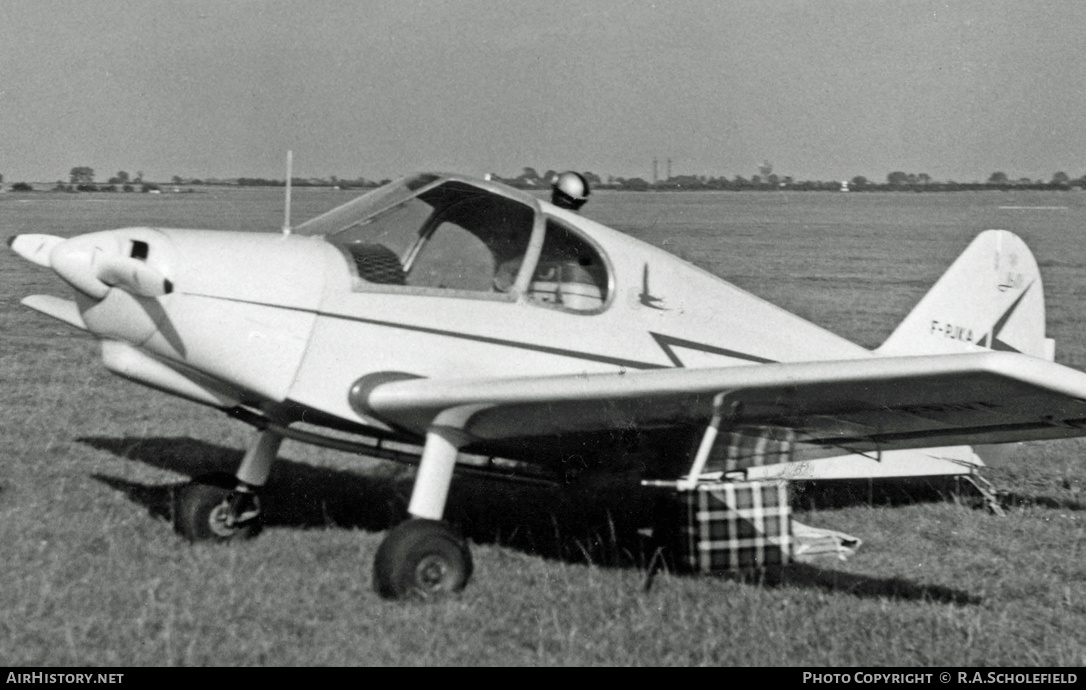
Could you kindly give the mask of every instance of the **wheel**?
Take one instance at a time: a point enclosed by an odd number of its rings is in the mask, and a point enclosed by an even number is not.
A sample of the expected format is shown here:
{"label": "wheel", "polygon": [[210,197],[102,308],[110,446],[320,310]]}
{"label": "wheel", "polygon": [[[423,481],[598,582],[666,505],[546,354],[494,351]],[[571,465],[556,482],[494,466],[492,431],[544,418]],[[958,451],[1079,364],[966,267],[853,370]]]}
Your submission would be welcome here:
{"label": "wheel", "polygon": [[238,479],[226,473],[216,473],[197,478],[180,488],[176,495],[173,514],[175,530],[190,541],[228,541],[248,539],[256,535],[262,526],[259,500],[255,493],[249,496],[242,512],[242,519],[238,520],[236,515],[237,503],[234,489]]}
{"label": "wheel", "polygon": [[419,519],[410,519],[391,529],[378,549],[374,564],[374,588],[382,597],[391,599],[416,598],[425,599],[463,590],[472,574],[473,565],[468,545],[451,525],[442,521]]}

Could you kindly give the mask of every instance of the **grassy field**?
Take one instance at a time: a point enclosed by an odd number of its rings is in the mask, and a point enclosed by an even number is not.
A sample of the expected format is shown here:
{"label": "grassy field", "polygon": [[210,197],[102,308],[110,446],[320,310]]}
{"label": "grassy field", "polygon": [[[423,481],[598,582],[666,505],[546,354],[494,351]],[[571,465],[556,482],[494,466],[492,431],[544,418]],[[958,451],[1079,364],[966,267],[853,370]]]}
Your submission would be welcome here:
{"label": "grassy field", "polygon": [[[66,665],[565,664],[890,665],[1069,665],[1086,663],[1086,472],[1082,440],[1018,446],[986,475],[1010,496],[1007,517],[994,517],[963,499],[826,506],[811,492],[797,500],[797,520],[858,535],[866,542],[853,560],[795,567],[780,586],[662,573],[646,593],[643,551],[632,527],[643,503],[587,483],[566,490],[517,488],[482,480],[457,479],[449,506],[473,540],[475,576],[464,594],[437,603],[406,604],[383,601],[371,589],[371,562],[385,529],[403,516],[411,484],[410,469],[286,442],[268,490],[268,527],[258,540],[226,547],[185,543],[168,525],[171,491],[191,475],[214,469],[233,470],[250,430],[220,414],[116,379],[101,369],[94,340],[17,305],[28,293],[66,294],[58,279],[8,252],[0,252],[0,444],[0,664]],[[1059,362],[1086,369],[1086,242],[1086,195],[1072,193],[850,194],[596,194],[585,214],[684,256],[753,292],[867,346],[877,346],[976,233],[991,226],[1011,229],[1027,239],[1041,264]],[[130,225],[276,230],[281,221],[282,199],[272,190],[226,190],[208,195],[0,195],[0,236],[32,231],[64,235]],[[352,196],[324,190],[301,190],[294,200],[296,218],[306,218]]]}

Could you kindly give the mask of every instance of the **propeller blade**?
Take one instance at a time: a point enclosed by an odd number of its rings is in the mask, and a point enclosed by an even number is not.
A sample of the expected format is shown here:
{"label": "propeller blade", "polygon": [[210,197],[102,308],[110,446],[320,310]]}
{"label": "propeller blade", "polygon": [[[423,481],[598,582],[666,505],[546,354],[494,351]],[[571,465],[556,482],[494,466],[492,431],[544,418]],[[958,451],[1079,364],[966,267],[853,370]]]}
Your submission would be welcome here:
{"label": "propeller blade", "polygon": [[172,292],[173,285],[160,271],[141,260],[125,255],[124,249],[129,242],[122,236],[106,232],[79,236],[59,243],[50,254],[50,265],[61,277],[78,290],[95,299],[103,299],[111,287],[119,287],[137,296],[158,297]]}
{"label": "propeller blade", "polygon": [[159,272],[143,261],[129,257],[112,255],[113,256],[99,256],[96,265],[96,276],[102,282],[108,285],[121,287],[134,294],[145,297],[158,297],[172,292],[173,284]]}

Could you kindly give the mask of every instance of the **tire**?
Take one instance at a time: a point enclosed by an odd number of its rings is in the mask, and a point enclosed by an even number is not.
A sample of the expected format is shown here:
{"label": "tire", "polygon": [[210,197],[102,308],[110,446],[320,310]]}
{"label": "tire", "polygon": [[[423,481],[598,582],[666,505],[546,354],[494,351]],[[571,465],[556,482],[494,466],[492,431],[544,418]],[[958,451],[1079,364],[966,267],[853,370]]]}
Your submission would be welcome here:
{"label": "tire", "polygon": [[472,557],[466,542],[451,525],[442,521],[419,519],[410,519],[391,529],[378,549],[374,563],[374,588],[380,596],[389,599],[429,599],[461,591],[466,585],[473,571]]}
{"label": "tire", "polygon": [[229,513],[229,499],[237,482],[236,478],[226,473],[216,473],[197,478],[180,488],[175,497],[173,516],[175,530],[191,542],[206,541],[226,542],[250,539],[260,532],[262,524],[260,515],[239,525],[226,524]]}

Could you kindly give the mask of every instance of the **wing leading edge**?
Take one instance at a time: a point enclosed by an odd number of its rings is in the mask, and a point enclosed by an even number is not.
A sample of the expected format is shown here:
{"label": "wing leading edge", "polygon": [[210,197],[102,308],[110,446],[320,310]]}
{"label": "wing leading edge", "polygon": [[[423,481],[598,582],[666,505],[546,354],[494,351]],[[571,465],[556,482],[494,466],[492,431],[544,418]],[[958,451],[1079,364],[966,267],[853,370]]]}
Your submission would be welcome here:
{"label": "wing leading edge", "polygon": [[673,369],[631,373],[460,380],[408,379],[363,386],[366,394],[355,404],[400,429],[422,434],[433,426],[454,427],[478,442],[557,436],[633,428],[646,430],[709,422],[716,400],[730,409],[730,423],[775,426],[795,430],[798,440],[862,451],[1037,440],[1086,435],[1086,373],[1016,353],[988,352],[962,354],[773,364],[710,369]]}

